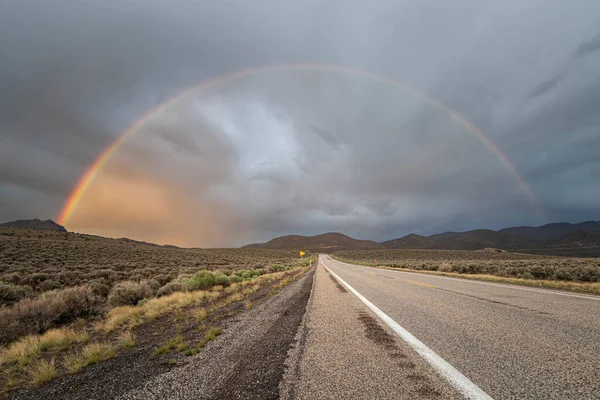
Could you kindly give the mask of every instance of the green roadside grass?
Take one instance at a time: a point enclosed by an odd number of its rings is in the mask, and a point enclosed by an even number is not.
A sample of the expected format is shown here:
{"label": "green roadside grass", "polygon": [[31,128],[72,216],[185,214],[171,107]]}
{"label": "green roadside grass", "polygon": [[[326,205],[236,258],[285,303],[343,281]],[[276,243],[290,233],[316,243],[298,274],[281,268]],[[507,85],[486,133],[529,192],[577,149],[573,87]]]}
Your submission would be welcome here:
{"label": "green roadside grass", "polygon": [[379,265],[375,267],[370,263],[342,258],[330,255],[334,259],[342,262],[375,268],[401,271],[429,275],[442,276],[465,279],[517,285],[530,287],[560,290],[596,295],[600,295],[600,282],[580,282],[552,280],[544,280],[528,279],[512,277],[505,277],[487,274],[471,274],[452,272],[421,270],[399,267],[391,267],[384,265]]}

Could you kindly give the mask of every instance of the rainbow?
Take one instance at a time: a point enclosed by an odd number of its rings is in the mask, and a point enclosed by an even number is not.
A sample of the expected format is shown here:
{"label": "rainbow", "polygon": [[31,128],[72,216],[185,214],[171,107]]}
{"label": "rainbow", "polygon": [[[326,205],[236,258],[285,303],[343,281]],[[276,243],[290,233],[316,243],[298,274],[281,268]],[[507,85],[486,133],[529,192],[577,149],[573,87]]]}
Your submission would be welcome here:
{"label": "rainbow", "polygon": [[408,92],[443,111],[480,141],[497,157],[518,183],[531,204],[535,207],[541,217],[545,221],[545,216],[542,208],[531,187],[524,179],[510,160],[493,141],[486,136],[479,128],[451,108],[409,86],[391,79],[368,72],[349,68],[323,64],[296,64],[290,65],[265,66],[236,72],[215,77],[201,82],[188,88],[169,98],[145,114],[126,130],[99,155],[82,176],[64,204],[59,215],[58,220],[61,225],[66,225],[88,187],[98,173],[124,143],[149,121],[151,117],[161,112],[197,90],[217,86],[229,81],[265,72],[305,70],[317,70],[338,72],[366,77],[392,86]]}

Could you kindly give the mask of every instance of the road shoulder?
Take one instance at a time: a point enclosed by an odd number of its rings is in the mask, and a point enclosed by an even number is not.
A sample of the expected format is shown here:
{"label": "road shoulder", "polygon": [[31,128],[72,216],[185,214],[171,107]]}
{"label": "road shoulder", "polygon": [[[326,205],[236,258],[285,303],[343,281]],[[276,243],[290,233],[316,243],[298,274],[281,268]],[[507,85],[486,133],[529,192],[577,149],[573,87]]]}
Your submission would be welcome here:
{"label": "road shoulder", "polygon": [[279,385],[285,370],[285,359],[306,309],[306,304],[309,298],[313,279],[314,268],[302,277],[290,284],[273,297],[236,319],[217,340],[211,342],[186,365],[163,374],[118,398],[121,399],[241,399],[279,399]]}

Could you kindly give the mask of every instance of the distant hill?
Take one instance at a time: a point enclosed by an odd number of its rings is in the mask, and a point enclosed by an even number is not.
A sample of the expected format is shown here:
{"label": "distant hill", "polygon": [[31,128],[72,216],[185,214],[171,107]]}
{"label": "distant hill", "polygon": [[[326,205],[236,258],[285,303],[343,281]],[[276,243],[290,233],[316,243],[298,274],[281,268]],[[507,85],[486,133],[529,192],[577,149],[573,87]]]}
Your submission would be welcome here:
{"label": "distant hill", "polygon": [[512,235],[526,236],[537,239],[551,239],[561,237],[561,236],[576,232],[580,232],[600,231],[600,221],[589,221],[575,224],[567,223],[554,223],[548,224],[538,227],[525,226],[506,228],[500,230],[497,232]]}
{"label": "distant hill", "polygon": [[385,241],[381,243],[384,247],[391,248],[402,249],[400,248],[423,249],[435,247],[436,241],[430,237],[414,234],[410,234],[403,237]]}
{"label": "distant hill", "polygon": [[498,231],[483,229],[462,232],[448,232],[426,236],[412,234],[379,243],[367,240],[358,240],[339,233],[329,233],[313,236],[290,235],[275,238],[265,243],[253,244],[244,247],[276,249],[305,249],[317,252],[332,252],[340,250],[411,249],[477,250],[497,249],[539,254],[596,257],[600,257],[600,221],[590,221],[577,224],[563,223],[557,223],[549,224],[538,227],[525,226],[506,228]]}
{"label": "distant hill", "polygon": [[505,234],[491,230],[482,229],[463,232],[448,232],[427,236],[421,236],[412,234],[399,238],[380,243],[388,248],[399,249],[440,249],[463,250],[477,250],[487,248],[500,248],[502,249],[520,247],[535,242],[535,239],[522,236]]}
{"label": "distant hill", "polygon": [[[10,228],[28,230],[35,230],[55,232],[68,232],[66,228],[58,224],[52,220],[26,219],[28,220],[16,220],[0,224],[0,228]],[[172,248],[179,248],[179,247],[167,244],[163,245],[126,238],[120,238],[116,239],[93,235],[89,235],[70,233],[73,235],[77,235],[85,240],[95,240],[112,241],[157,247]],[[74,239],[77,236],[73,236]]]}
{"label": "distant hill", "polygon": [[569,233],[541,244],[540,247],[545,248],[563,248],[567,247],[571,248],[578,247],[583,247],[587,248],[595,246],[600,246],[600,231],[579,231],[575,232]]}
{"label": "distant hill", "polygon": [[28,219],[24,220],[17,220],[4,223],[0,224],[0,227],[15,228],[20,229],[41,230],[48,231],[67,232],[66,228],[49,219],[44,221],[37,219]]}
{"label": "distant hill", "polygon": [[123,238],[114,239],[116,240],[127,243],[131,243],[145,245],[156,247],[160,247],[169,248],[179,249],[180,247],[174,245],[164,244],[166,245],[161,245],[144,241],[141,241],[123,237]]}
{"label": "distant hill", "polygon": [[257,243],[244,246],[246,248],[260,248],[281,250],[284,249],[293,249],[327,252],[331,252],[339,250],[362,250],[381,249],[385,247],[376,242],[368,240],[361,240],[355,239],[340,233],[327,233],[314,236],[290,235],[275,238],[265,243]]}
{"label": "distant hill", "polygon": [[390,249],[441,249],[464,250],[478,250],[486,248],[493,248],[524,252],[581,256],[600,256],[600,222],[594,221],[589,221],[577,224],[563,223],[548,224],[538,227],[524,226],[507,228],[497,231],[481,229],[464,232],[449,232],[427,236],[422,236],[413,234],[380,243]]}

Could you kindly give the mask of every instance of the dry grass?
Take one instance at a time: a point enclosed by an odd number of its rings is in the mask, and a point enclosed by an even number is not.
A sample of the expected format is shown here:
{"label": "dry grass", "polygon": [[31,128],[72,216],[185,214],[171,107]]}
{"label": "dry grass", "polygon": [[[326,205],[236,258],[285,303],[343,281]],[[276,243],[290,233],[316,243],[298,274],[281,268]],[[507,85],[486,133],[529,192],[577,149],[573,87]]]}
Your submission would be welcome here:
{"label": "dry grass", "polygon": [[94,364],[99,362],[116,356],[116,352],[113,345],[109,343],[92,343],[86,346],[82,350],[82,356],[86,361],[86,365]]}
{"label": "dry grass", "polygon": [[282,288],[286,286],[290,283],[291,283],[291,279],[289,278],[285,278],[281,280],[278,285],[279,288]]}
{"label": "dry grass", "polygon": [[4,387],[1,391],[0,389],[0,396],[5,391],[19,386],[20,383],[18,378],[16,377],[14,369],[10,369],[6,368],[8,369],[1,369],[0,372],[0,377],[4,382]]}
{"label": "dry grass", "polygon": [[55,359],[53,358],[49,360],[39,360],[31,366],[30,372],[31,378],[33,383],[37,385],[48,382],[54,378],[57,374],[55,363]]}
{"label": "dry grass", "polygon": [[[109,333],[122,326],[134,327],[146,321],[157,318],[168,313],[193,305],[200,305],[208,301],[214,301],[225,293],[227,293],[223,290],[215,291],[208,291],[201,290],[190,292],[176,292],[170,295],[151,299],[138,306],[129,306],[117,307],[110,310],[105,319],[96,323],[96,329],[105,333]],[[262,286],[275,280],[283,279],[286,280],[286,284],[290,282],[290,278],[285,278],[285,272],[272,273],[274,274],[263,275],[250,280],[246,280],[235,286],[236,293],[232,294],[229,298],[229,302],[240,301],[246,296],[259,290]],[[304,271],[311,267],[301,267],[300,269]]]}
{"label": "dry grass", "polygon": [[243,300],[245,296],[241,293],[236,293],[229,297],[229,298],[231,302],[235,302]]}
{"label": "dry grass", "polygon": [[195,319],[199,322],[201,322],[205,320],[208,314],[206,310],[207,309],[201,308],[194,310],[193,315]]}
{"label": "dry grass", "polygon": [[48,331],[38,338],[39,340],[41,351],[53,351],[51,350],[59,351],[64,350],[74,343],[83,343],[89,341],[89,334],[82,330],[76,330],[68,328],[60,328],[58,329],[53,329]]}
{"label": "dry grass", "polygon": [[210,327],[204,336],[202,341],[198,345],[197,347],[193,348],[189,348],[183,353],[187,356],[195,355],[211,341],[215,339],[218,336],[222,334],[222,329],[215,327]]}
{"label": "dry grass", "polygon": [[204,338],[204,342],[207,343],[213,340],[218,336],[221,335],[222,331],[220,328],[212,327],[211,327],[205,335]]}
{"label": "dry grass", "polygon": [[63,360],[63,364],[66,370],[72,373],[78,372],[87,366],[93,364],[112,358],[116,356],[116,349],[111,343],[105,342],[104,343],[96,342],[87,345],[79,352],[78,352],[65,356]]}
{"label": "dry grass", "polygon": [[81,354],[75,353],[71,354],[68,354],[63,358],[62,363],[63,367],[70,373],[76,373],[80,371],[84,368],[84,364],[82,360]]}
{"label": "dry grass", "polygon": [[121,332],[117,337],[117,342],[119,347],[122,348],[130,348],[134,346],[135,344],[135,336],[132,331],[128,330]]}
{"label": "dry grass", "polygon": [[240,290],[240,285],[237,283],[232,283],[232,284],[224,289],[224,293],[227,294],[231,294],[236,292]]}
{"label": "dry grass", "polygon": [[28,365],[43,352],[50,351],[61,351],[66,349],[74,343],[84,343],[89,341],[89,334],[85,331],[68,328],[62,328],[58,329],[53,329],[48,331],[42,335],[28,335],[11,344],[0,351],[0,365],[3,366],[7,364],[14,364],[18,367],[23,367]]}
{"label": "dry grass", "polygon": [[183,351],[187,349],[187,345],[185,343],[185,338],[180,333],[174,337],[170,339],[156,350],[155,354],[164,354],[169,352],[175,349],[178,349],[178,351]]}
{"label": "dry grass", "polygon": [[259,290],[261,286],[260,284],[253,284],[255,285],[245,287],[242,291],[242,293],[245,297],[246,296],[255,292]]}
{"label": "dry grass", "polygon": [[125,325],[132,327],[136,326],[148,320],[154,319],[169,312],[194,304],[200,304],[203,300],[215,298],[221,295],[217,292],[198,291],[194,292],[176,292],[170,295],[157,298],[151,299],[139,306],[130,306],[118,307],[111,310],[105,319],[96,324],[96,329],[109,333],[118,328]]}
{"label": "dry grass", "polygon": [[144,310],[139,307],[133,306],[123,306],[114,308],[110,311],[105,319],[96,324],[96,329],[104,331],[105,333],[109,333],[127,323],[135,326],[137,322],[141,323]]}
{"label": "dry grass", "polygon": [[39,337],[34,335],[29,335],[13,343],[2,351],[0,354],[0,365],[14,363],[20,366],[24,366],[29,365],[31,361],[41,353],[41,349]]}

